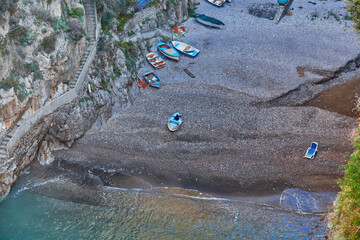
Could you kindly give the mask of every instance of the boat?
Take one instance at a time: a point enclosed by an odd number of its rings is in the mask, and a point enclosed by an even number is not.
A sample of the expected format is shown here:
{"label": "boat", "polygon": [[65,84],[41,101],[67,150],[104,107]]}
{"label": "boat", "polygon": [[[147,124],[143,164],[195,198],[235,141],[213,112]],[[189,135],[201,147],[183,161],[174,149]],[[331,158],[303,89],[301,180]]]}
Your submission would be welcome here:
{"label": "boat", "polygon": [[178,41],[172,41],[172,45],[173,45],[175,49],[184,54],[191,57],[196,57],[200,50],[193,47],[188,44]]}
{"label": "boat", "polygon": [[208,2],[218,7],[220,7],[224,4],[226,0],[208,0]]}
{"label": "boat", "polygon": [[196,14],[198,13],[194,14],[195,19],[200,23],[210,27],[222,29],[225,24],[221,21],[217,19],[207,16],[204,14]]}
{"label": "boat", "polygon": [[146,54],[146,57],[148,61],[155,69],[159,69],[165,66],[165,62],[160,56],[155,53],[151,53],[153,52]]}
{"label": "boat", "polygon": [[179,52],[169,45],[165,43],[161,42],[157,44],[159,50],[162,54],[171,59],[178,61],[179,59]]}
{"label": "boat", "polygon": [[159,88],[160,86],[160,80],[157,76],[156,74],[151,71],[145,71],[144,74],[144,78],[149,85],[153,87]]}
{"label": "boat", "polygon": [[180,114],[178,113],[180,112],[177,112],[173,114],[169,117],[168,123],[168,127],[170,131],[175,131],[179,129],[182,123],[182,118]]}

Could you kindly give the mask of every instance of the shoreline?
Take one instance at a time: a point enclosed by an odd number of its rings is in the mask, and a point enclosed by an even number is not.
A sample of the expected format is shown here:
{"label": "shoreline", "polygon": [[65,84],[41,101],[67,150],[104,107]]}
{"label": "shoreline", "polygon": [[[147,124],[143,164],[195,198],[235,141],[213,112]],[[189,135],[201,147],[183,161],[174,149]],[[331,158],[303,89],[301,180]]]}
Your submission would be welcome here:
{"label": "shoreline", "polygon": [[[140,178],[154,186],[168,186],[197,189],[206,192],[246,194],[279,193],[288,188],[299,188],[309,191],[322,192],[335,192],[339,190],[335,180],[343,174],[337,167],[344,162],[344,154],[352,151],[350,138],[353,130],[357,125],[354,118],[323,110],[317,107],[298,107],[290,101],[279,105],[265,105],[271,100],[305,85],[309,95],[329,89],[333,85],[313,84],[323,78],[323,71],[335,71],[356,57],[356,49],[360,50],[360,45],[354,33],[342,30],[346,24],[336,22],[331,19],[314,21],[307,18],[297,2],[293,3],[295,16],[285,16],[277,26],[271,21],[250,15],[246,10],[253,2],[247,1],[243,5],[233,2],[220,9],[205,3],[199,5],[197,12],[207,13],[226,22],[226,28],[222,30],[208,29],[191,19],[183,23],[188,30],[185,38],[179,39],[200,49],[201,53],[194,59],[181,56],[179,63],[166,59],[166,67],[155,72],[163,80],[160,89],[147,88],[131,107],[112,117],[102,129],[92,129],[70,149],[54,151],[55,158],[59,161],[73,163],[96,169],[104,169]],[[182,128],[174,133],[168,133],[165,122],[168,116],[177,111],[185,118]],[[305,151],[312,141],[319,142],[319,153],[314,160],[304,160]],[[309,66],[315,71],[298,74],[299,66]],[[141,60],[139,72],[151,68],[146,61]],[[182,69],[186,68],[196,76],[192,80]],[[342,3],[322,3],[339,9]],[[311,15],[312,8],[319,8],[309,5],[306,13]],[[156,46],[152,46],[152,51],[156,51]],[[338,52],[343,53],[339,59]],[[337,78],[331,81],[337,83]]]}

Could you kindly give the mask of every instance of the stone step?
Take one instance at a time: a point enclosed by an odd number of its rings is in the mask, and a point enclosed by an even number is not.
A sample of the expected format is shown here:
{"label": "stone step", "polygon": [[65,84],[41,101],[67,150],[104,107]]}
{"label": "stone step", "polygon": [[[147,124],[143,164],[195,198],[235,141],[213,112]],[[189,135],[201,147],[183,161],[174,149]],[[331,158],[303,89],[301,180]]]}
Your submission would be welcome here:
{"label": "stone step", "polygon": [[0,154],[0,159],[3,159],[8,158],[7,154]]}
{"label": "stone step", "polygon": [[7,153],[6,149],[0,149],[0,154],[8,155],[7,154]]}
{"label": "stone step", "polygon": [[5,136],[4,141],[8,142],[11,138],[12,137]]}

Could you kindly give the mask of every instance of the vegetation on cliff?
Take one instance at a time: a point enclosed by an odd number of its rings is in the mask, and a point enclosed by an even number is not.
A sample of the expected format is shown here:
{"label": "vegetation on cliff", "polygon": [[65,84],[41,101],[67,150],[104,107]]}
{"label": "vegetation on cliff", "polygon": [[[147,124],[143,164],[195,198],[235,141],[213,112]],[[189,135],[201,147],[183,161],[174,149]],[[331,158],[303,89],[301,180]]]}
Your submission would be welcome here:
{"label": "vegetation on cliff", "polygon": [[347,1],[347,9],[350,14],[351,19],[355,22],[353,28],[358,32],[360,32],[360,1],[358,0],[345,0],[346,3]]}
{"label": "vegetation on cliff", "polygon": [[342,190],[339,194],[335,205],[335,209],[331,220],[333,225],[332,231],[335,239],[360,239],[360,137],[358,132],[354,140],[354,144],[355,150],[351,155],[348,164],[343,166],[345,170],[344,174],[344,178],[339,180],[339,184]]}

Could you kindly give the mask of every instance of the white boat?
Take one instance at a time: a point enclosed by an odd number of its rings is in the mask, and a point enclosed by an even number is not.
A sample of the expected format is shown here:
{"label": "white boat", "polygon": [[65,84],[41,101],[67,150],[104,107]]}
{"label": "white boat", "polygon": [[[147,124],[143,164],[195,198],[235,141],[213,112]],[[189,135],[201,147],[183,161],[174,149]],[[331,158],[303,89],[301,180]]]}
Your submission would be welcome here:
{"label": "white boat", "polygon": [[224,4],[226,0],[209,0],[207,1],[214,5],[220,7]]}
{"label": "white boat", "polygon": [[193,47],[188,44],[182,42],[176,41],[172,41],[172,45],[173,45],[175,49],[184,54],[191,57],[196,57],[200,50]]}

